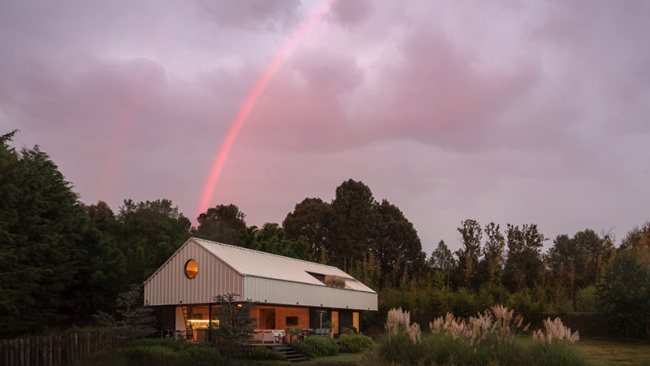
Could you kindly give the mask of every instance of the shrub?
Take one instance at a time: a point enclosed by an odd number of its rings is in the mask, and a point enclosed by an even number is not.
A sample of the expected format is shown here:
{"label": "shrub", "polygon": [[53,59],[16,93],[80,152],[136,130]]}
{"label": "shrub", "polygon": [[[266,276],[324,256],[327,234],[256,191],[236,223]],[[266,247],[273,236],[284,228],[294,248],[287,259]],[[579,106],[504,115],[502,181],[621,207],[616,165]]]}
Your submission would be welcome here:
{"label": "shrub", "polygon": [[246,354],[246,358],[250,360],[283,360],[284,356],[280,353],[274,350],[265,347],[261,347],[257,346],[259,347],[254,347],[250,349],[250,351]]}
{"label": "shrub", "polygon": [[206,345],[199,345],[181,342],[171,339],[142,339],[131,343],[122,350],[128,359],[129,365],[145,366],[150,365],[192,365],[190,366],[202,365],[223,364],[224,360],[219,351],[213,347]]}
{"label": "shrub", "polygon": [[335,340],[328,337],[313,336],[305,338],[304,340],[299,340],[291,344],[300,352],[311,358],[318,357],[336,355],[338,354],[338,346]]}
{"label": "shrub", "polygon": [[598,311],[597,304],[596,285],[590,285],[577,291],[576,298],[576,311],[581,312],[594,312]]}
{"label": "shrub", "polygon": [[554,366],[558,365],[567,366],[580,366],[587,365],[586,360],[580,351],[571,343],[564,341],[555,340],[543,346],[536,346],[533,350],[533,355],[538,366]]}
{"label": "shrub", "polygon": [[364,350],[368,349],[372,349],[374,346],[374,342],[371,337],[366,336],[362,334],[347,334],[339,337],[339,346],[341,352],[350,353],[358,353]]}

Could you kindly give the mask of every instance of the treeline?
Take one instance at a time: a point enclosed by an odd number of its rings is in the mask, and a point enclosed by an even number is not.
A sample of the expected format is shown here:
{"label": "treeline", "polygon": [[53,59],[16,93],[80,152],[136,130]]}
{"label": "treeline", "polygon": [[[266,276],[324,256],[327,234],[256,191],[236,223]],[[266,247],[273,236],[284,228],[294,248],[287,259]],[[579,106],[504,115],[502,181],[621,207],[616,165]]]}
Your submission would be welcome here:
{"label": "treeline", "polygon": [[308,198],[297,204],[281,223],[266,223],[261,228],[246,225],[244,213],[235,205],[218,205],[199,215],[196,229],[169,199],[141,202],[126,200],[115,212],[104,202],[88,205],[82,203],[48,156],[37,147],[17,151],[9,145],[15,131],[0,137],[0,335],[5,338],[30,333],[44,333],[53,329],[86,324],[97,311],[112,312],[116,307],[115,298],[131,284],[144,282],[190,235],[282,255],[330,264],[343,269],[379,292],[381,316],[391,307],[402,307],[411,311],[414,316],[433,317],[452,311],[458,315],[471,315],[494,304],[504,304],[532,316],[546,312],[606,311],[623,331],[634,336],[647,333],[650,310],[650,222],[628,233],[619,248],[615,248],[613,238],[588,229],[574,234],[557,236],[547,252],[542,252],[547,239],[534,224],[480,224],[473,220],[462,221],[458,230],[462,247],[453,253],[442,240],[428,257],[424,252],[416,229],[397,207],[386,200],[377,201],[368,186],[350,179],[336,188],[335,198],[329,203],[319,198]]}

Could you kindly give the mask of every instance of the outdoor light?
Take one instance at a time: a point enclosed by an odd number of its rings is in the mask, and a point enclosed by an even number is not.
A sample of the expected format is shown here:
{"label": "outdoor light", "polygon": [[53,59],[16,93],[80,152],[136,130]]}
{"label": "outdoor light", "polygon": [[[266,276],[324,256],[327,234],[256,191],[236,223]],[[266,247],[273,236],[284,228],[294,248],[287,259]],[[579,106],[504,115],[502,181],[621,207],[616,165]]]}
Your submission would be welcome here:
{"label": "outdoor light", "polygon": [[240,309],[244,306],[241,304],[237,304],[237,308]]}

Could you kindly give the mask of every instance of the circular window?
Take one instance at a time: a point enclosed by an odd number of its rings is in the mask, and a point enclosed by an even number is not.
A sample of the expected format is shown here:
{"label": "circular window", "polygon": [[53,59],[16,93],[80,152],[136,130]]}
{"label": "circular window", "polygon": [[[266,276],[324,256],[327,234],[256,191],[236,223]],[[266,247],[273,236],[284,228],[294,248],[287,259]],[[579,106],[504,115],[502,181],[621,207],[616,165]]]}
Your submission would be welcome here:
{"label": "circular window", "polygon": [[195,259],[191,259],[186,262],[185,267],[185,275],[190,279],[191,279],[195,278],[198,272],[198,264]]}

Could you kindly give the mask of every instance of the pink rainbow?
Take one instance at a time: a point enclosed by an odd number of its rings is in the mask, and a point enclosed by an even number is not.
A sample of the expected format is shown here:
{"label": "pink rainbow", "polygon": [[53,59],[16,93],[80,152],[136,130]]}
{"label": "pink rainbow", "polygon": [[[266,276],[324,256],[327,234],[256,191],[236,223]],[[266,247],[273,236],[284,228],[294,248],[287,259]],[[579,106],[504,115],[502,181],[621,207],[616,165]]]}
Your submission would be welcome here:
{"label": "pink rainbow", "polygon": [[317,24],[328,11],[335,0],[329,0],[324,2],[322,6],[312,13],[299,27],[276,55],[257,82],[241,107],[229,129],[222,145],[218,152],[210,172],[209,176],[202,193],[197,212],[197,217],[207,210],[215,188],[219,182],[231,151],[234,146],[241,131],[260,97],[270,82],[298,45]]}

